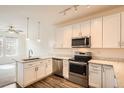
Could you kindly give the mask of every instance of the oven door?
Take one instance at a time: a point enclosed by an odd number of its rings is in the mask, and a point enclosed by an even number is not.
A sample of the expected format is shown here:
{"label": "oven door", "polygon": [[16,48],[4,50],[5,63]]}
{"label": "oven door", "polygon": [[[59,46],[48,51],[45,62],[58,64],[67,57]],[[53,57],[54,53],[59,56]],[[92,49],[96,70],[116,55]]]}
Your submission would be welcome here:
{"label": "oven door", "polygon": [[80,63],[76,62],[71,62],[73,61],[69,62],[69,72],[70,70],[69,75],[69,81],[74,82],[72,83],[76,83],[83,86],[84,87],[88,87],[88,82],[87,69],[87,64],[86,63],[82,63],[78,62]]}
{"label": "oven door", "polygon": [[82,62],[83,63],[77,62],[70,62],[69,65],[69,72],[77,74],[83,76],[87,76],[87,64]]}

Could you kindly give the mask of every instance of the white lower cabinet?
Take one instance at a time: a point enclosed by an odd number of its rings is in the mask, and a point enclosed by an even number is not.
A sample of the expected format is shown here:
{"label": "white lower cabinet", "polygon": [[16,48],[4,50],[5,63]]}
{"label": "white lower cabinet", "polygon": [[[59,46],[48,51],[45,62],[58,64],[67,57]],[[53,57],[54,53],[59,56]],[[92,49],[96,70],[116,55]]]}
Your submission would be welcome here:
{"label": "white lower cabinet", "polygon": [[113,68],[114,67],[110,66],[103,65],[103,88],[114,88],[115,87],[115,83],[114,74]]}
{"label": "white lower cabinet", "polygon": [[63,60],[63,77],[67,79],[69,79],[69,64],[68,60]]}
{"label": "white lower cabinet", "polygon": [[52,59],[47,59],[46,61],[45,59],[46,65],[46,75],[50,75],[53,71],[52,66],[53,68],[52,64],[53,66],[52,62],[53,64]]}
{"label": "white lower cabinet", "polygon": [[40,63],[36,69],[37,69],[37,79],[40,79],[45,77],[46,75],[46,63],[44,62],[40,62]]}
{"label": "white lower cabinet", "polygon": [[102,88],[100,87],[105,88],[114,88],[116,86],[115,81],[113,67],[108,65],[104,65],[94,64],[90,63],[89,66],[89,86],[91,87]]}
{"label": "white lower cabinet", "polygon": [[102,77],[101,69],[101,65],[89,64],[89,84],[91,87],[95,87],[100,88],[101,86],[101,75]]}
{"label": "white lower cabinet", "polygon": [[52,59],[44,59],[44,60],[32,62],[23,63],[19,62],[17,65],[17,82],[21,87],[25,87],[41,79],[42,79],[47,76],[51,74],[52,74]]}
{"label": "white lower cabinet", "polygon": [[33,82],[37,79],[36,76],[35,67],[32,67],[24,69],[24,86],[25,86],[31,83],[32,82]]}

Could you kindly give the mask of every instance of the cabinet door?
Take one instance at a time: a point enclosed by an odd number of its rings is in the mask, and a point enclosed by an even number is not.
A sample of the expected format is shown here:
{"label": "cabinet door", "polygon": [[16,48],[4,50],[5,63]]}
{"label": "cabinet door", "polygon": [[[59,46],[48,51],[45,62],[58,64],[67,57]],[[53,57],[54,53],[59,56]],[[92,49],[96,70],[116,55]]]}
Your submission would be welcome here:
{"label": "cabinet door", "polygon": [[120,48],[120,14],[119,13],[117,14],[106,16],[103,17],[103,48]]}
{"label": "cabinet door", "polygon": [[36,71],[35,67],[32,67],[24,69],[24,86],[25,86],[35,81],[36,79],[36,73],[35,69]]}
{"label": "cabinet door", "polygon": [[74,24],[73,23],[72,28],[73,32],[72,30],[72,36],[73,38],[82,36],[81,31],[81,24],[80,23],[78,24]]}
{"label": "cabinet door", "polygon": [[52,59],[47,59],[46,61],[45,59],[46,65],[46,75],[48,75],[52,74],[53,68],[51,67],[53,67],[52,63]]}
{"label": "cabinet door", "polygon": [[100,18],[92,19],[91,22],[91,48],[102,48],[102,17],[98,17]]}
{"label": "cabinet door", "polygon": [[56,39],[55,48],[62,48],[63,46],[63,37],[64,33],[63,35],[64,31],[63,33],[63,28],[59,28],[56,32],[55,39]]}
{"label": "cabinet door", "polygon": [[63,77],[67,79],[69,78],[69,64],[68,60],[63,60]]}
{"label": "cabinet door", "polygon": [[121,48],[124,48],[124,12],[122,12],[121,15]]}
{"label": "cabinet door", "polygon": [[37,68],[37,79],[40,79],[45,77],[46,75],[46,62],[40,62],[40,63]]}
{"label": "cabinet door", "polygon": [[113,67],[111,66],[105,66],[104,64],[103,69],[103,88],[114,88],[115,86],[114,74]]}
{"label": "cabinet door", "polygon": [[63,44],[63,48],[71,48],[72,35],[72,26],[68,26],[64,28],[64,33]]}
{"label": "cabinet door", "polygon": [[90,36],[90,20],[86,21],[85,21],[81,23],[81,30],[82,36]]}
{"label": "cabinet door", "polygon": [[102,84],[101,80],[102,82],[101,78],[102,76],[101,69],[101,65],[91,64],[89,64],[89,86],[99,88],[103,86],[101,86]]}

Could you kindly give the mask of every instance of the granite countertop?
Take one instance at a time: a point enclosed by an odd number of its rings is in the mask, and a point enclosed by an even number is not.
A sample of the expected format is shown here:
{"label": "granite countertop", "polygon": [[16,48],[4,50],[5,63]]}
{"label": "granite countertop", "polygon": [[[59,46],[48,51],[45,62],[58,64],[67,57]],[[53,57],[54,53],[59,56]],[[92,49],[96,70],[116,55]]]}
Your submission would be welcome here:
{"label": "granite countertop", "polygon": [[24,61],[21,59],[17,59],[16,62],[26,63],[31,62],[43,60],[47,59],[56,58],[67,60],[72,57],[68,57],[56,56],[45,56],[43,57],[42,57],[38,59],[32,60]]}
{"label": "granite countertop", "polygon": [[100,60],[92,59],[94,60],[90,60],[89,63],[101,64],[106,65],[112,65],[114,70],[115,75],[117,80],[118,87],[123,88],[124,88],[124,71],[123,73],[124,67],[124,61],[112,61]]}

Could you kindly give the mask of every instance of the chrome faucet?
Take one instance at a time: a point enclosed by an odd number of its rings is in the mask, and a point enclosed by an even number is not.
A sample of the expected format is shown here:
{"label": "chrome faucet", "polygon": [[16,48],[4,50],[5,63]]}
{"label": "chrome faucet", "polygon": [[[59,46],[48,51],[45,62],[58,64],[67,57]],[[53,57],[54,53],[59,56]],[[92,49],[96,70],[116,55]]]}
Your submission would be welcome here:
{"label": "chrome faucet", "polygon": [[28,53],[28,57],[31,58],[32,57],[31,54],[33,55],[33,53],[32,49],[29,49]]}

